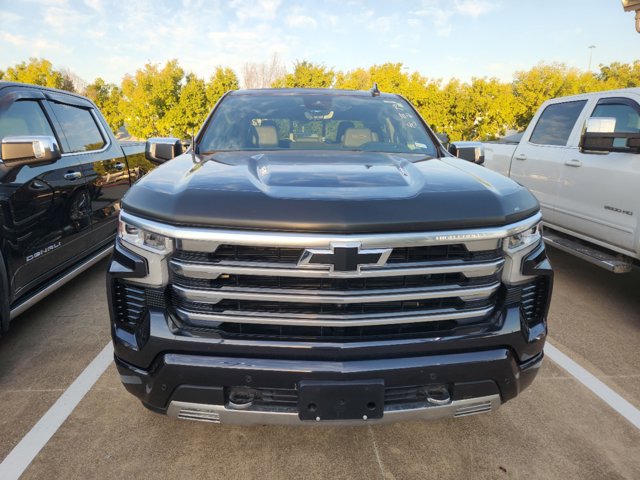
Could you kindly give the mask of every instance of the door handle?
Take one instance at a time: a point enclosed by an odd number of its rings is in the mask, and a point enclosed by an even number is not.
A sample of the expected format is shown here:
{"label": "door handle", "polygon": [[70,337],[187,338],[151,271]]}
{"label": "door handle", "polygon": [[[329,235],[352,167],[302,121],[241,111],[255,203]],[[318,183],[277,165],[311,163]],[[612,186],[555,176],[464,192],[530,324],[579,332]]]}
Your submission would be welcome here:
{"label": "door handle", "polygon": [[521,153],[521,154],[516,155],[515,158],[517,160],[523,161],[527,159],[527,157],[526,155]]}
{"label": "door handle", "polygon": [[119,162],[114,165],[114,168],[119,171],[123,170],[125,167],[124,163],[120,162]]}
{"label": "door handle", "polygon": [[571,159],[566,161],[565,160],[565,165],[573,167],[580,167],[582,166],[582,162],[580,160],[576,159]]}
{"label": "door handle", "polygon": [[66,180],[72,181],[75,180],[82,178],[82,174],[81,172],[73,171],[69,171],[63,175]]}

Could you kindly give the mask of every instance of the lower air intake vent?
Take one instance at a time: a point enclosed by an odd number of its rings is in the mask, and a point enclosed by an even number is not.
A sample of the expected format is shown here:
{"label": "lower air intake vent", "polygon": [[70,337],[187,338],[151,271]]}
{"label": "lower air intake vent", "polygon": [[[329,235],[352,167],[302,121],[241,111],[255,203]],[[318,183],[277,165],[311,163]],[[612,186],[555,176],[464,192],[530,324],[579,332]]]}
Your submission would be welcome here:
{"label": "lower air intake vent", "polygon": [[145,290],[120,281],[116,280],[114,286],[115,310],[116,318],[119,324],[128,330],[133,331],[142,320],[146,310],[145,294]]}
{"label": "lower air intake vent", "polygon": [[529,327],[538,324],[543,321],[547,311],[548,303],[549,279],[545,277],[541,277],[535,281],[522,287],[520,308],[522,316]]}

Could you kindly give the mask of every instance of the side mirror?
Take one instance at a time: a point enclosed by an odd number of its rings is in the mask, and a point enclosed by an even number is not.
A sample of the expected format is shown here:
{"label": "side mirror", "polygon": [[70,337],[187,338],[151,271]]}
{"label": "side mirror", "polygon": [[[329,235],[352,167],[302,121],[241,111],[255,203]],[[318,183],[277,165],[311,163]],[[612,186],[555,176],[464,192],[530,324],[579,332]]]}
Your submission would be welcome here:
{"label": "side mirror", "polygon": [[640,132],[615,132],[616,124],[616,118],[611,117],[592,117],[587,120],[579,144],[580,151],[585,152],[611,152],[634,153],[640,153]]}
{"label": "side mirror", "polygon": [[435,133],[436,136],[442,145],[447,149],[449,148],[450,137],[445,133]]}
{"label": "side mirror", "polygon": [[51,163],[61,158],[61,153],[55,138],[51,136],[14,136],[3,138],[1,148],[2,161],[6,164],[11,166],[18,165],[47,163]]}
{"label": "side mirror", "polygon": [[480,165],[484,164],[485,156],[484,145],[480,142],[460,141],[451,143],[448,150],[452,154],[457,157]]}
{"label": "side mirror", "polygon": [[161,164],[174,158],[183,153],[183,149],[181,141],[176,138],[150,138],[145,145],[145,156],[147,160],[157,164]]}

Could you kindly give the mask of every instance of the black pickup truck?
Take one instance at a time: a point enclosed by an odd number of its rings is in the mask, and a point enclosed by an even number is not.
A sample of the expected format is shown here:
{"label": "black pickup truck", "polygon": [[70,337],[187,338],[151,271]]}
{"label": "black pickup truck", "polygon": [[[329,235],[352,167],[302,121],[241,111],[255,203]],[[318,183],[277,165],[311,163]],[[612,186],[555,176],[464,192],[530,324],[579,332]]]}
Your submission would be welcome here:
{"label": "black pickup truck", "polygon": [[[219,423],[260,424],[351,423],[462,416],[489,411],[512,398],[531,383],[542,362],[553,276],[541,236],[539,204],[526,189],[505,177],[449,155],[408,101],[396,95],[382,94],[375,87],[369,92],[294,89],[235,91],[224,96],[211,113],[191,149],[142,178],[125,196],[108,281],[115,359],[124,386],[152,410],[181,418]],[[155,139],[148,143],[149,158],[171,159],[175,141]]]}
{"label": "black pickup truck", "polygon": [[98,109],[90,100],[78,95],[33,85],[0,82],[0,225],[0,313],[2,333],[8,329],[10,320],[111,252],[116,231],[121,198],[135,179],[152,167],[144,156],[144,143],[119,144]]}

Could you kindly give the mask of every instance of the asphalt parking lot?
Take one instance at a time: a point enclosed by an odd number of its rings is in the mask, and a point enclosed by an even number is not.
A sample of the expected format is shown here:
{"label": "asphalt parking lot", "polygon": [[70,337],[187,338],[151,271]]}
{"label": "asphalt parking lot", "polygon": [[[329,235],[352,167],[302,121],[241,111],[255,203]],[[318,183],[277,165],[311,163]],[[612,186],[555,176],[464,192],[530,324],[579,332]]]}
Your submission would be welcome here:
{"label": "asphalt parking lot", "polygon": [[[109,367],[25,470],[22,478],[263,478],[451,479],[476,478],[640,479],[640,430],[547,357],[536,382],[528,390],[493,413],[431,423],[417,422],[347,428],[231,427],[176,420],[150,413],[122,388],[113,364]],[[110,340],[104,283],[105,262],[100,263],[18,318],[7,336],[0,339],[0,460],[6,457]],[[551,250],[557,280],[549,319],[551,343],[635,406],[640,409],[640,271],[617,277],[565,254]]]}

